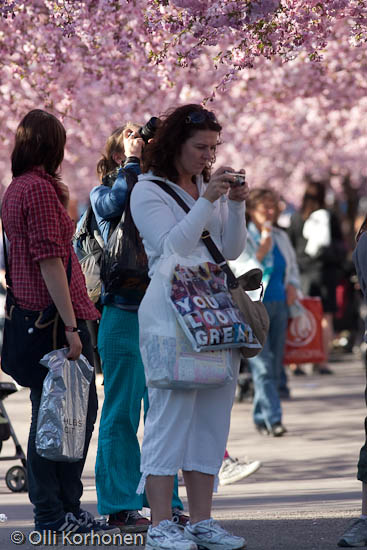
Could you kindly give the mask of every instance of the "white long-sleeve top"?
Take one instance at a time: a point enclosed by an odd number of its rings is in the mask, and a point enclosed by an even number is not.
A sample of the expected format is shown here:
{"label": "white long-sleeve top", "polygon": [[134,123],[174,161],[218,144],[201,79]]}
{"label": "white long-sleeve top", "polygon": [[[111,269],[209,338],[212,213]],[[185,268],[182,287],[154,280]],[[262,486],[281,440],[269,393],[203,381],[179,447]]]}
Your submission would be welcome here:
{"label": "white long-sleeve top", "polygon": [[[186,257],[197,252],[208,256],[205,245],[201,242],[200,238],[204,228],[209,231],[213,240],[226,259],[233,260],[239,256],[245,247],[247,235],[245,219],[245,202],[230,201],[225,195],[213,203],[202,197],[206,186],[201,176],[197,177],[197,184],[200,197],[196,200],[177,184],[148,172],[140,175],[131,195],[131,210],[134,221],[141,235],[149,263],[149,276],[152,277],[157,263],[162,254],[173,253]],[[163,181],[172,187],[191,209],[187,215],[176,201],[156,184],[153,179]]]}

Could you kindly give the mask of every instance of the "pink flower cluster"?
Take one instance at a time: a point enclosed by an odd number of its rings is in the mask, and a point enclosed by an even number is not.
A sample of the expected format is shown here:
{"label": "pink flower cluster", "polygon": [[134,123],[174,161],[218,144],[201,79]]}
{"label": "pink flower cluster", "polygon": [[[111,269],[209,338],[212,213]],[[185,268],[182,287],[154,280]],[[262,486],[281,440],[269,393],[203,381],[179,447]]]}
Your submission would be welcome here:
{"label": "pink flower cluster", "polygon": [[0,0],[0,92],[0,136],[3,146],[0,153],[1,184],[5,187],[10,182],[9,157],[15,128],[21,117],[32,108],[44,108],[53,112],[63,120],[68,132],[67,150],[63,168],[64,177],[79,200],[85,200],[91,187],[97,184],[95,167],[107,136],[128,119],[142,124],[150,117],[184,102],[202,102],[215,111],[224,128],[218,160],[246,168],[251,185],[274,184],[293,200],[303,191],[299,184],[305,173],[326,174],[349,174],[357,186],[367,174],[367,132],[363,123],[367,114],[367,66],[366,62],[367,22],[367,0],[141,0],[35,0],[31,2]]}

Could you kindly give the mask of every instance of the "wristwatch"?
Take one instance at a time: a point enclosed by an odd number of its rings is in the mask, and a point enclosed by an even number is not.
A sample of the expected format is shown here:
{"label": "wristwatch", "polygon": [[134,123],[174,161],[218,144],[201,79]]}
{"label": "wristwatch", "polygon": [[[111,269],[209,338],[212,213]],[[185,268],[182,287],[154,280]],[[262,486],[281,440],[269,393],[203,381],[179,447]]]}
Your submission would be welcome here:
{"label": "wristwatch", "polygon": [[78,328],[76,327],[70,326],[66,326],[65,324],[65,332],[79,332]]}
{"label": "wristwatch", "polygon": [[134,156],[130,156],[125,160],[124,165],[125,166],[130,163],[133,163],[140,164],[140,159],[138,157]]}

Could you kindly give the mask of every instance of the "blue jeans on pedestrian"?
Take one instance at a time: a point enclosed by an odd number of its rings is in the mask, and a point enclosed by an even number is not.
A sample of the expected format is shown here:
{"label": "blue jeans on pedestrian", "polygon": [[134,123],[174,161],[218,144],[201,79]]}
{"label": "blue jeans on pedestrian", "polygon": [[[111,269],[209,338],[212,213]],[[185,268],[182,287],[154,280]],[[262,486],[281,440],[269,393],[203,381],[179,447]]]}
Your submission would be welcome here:
{"label": "blue jeans on pedestrian", "polygon": [[[52,461],[42,457],[36,452],[35,441],[37,429],[37,421],[42,391],[42,387],[31,388],[30,397],[32,405],[32,417],[28,443],[27,460],[27,470],[29,497],[34,507],[35,525],[42,525],[56,522],[64,518],[65,514],[69,512],[78,515],[80,508],[80,500],[83,490],[81,477],[89,445],[97,415],[98,403],[94,376],[90,386],[86,427],[86,436],[83,459],[76,462],[62,462]],[[89,362],[93,365],[93,352],[87,327],[86,322],[78,320],[78,326],[83,347],[82,353],[86,356]]]}
{"label": "blue jeans on pedestrian", "polygon": [[288,317],[288,309],[286,303],[282,301],[273,301],[271,302],[264,302],[270,321],[269,333],[265,344],[260,354],[248,360],[251,369],[255,393],[253,404],[253,418],[256,425],[264,425],[269,429],[276,423],[282,422],[282,410],[278,392],[281,376]]}

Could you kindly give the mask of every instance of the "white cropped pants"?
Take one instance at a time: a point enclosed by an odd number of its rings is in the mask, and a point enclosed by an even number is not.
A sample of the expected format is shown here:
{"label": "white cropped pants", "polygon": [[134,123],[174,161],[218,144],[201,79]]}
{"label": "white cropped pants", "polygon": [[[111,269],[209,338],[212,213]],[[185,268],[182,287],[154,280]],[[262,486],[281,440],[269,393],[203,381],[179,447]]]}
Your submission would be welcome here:
{"label": "white cropped pants", "polygon": [[217,476],[223,460],[230,426],[230,418],[235,392],[240,362],[240,353],[236,350],[232,350],[233,380],[224,386],[216,389],[198,390],[168,390],[149,388],[149,407],[145,423],[144,434],[141,455],[141,469],[142,476],[137,490],[139,494],[144,491],[146,476],[151,475],[176,475],[179,469],[187,471],[196,471]]}

